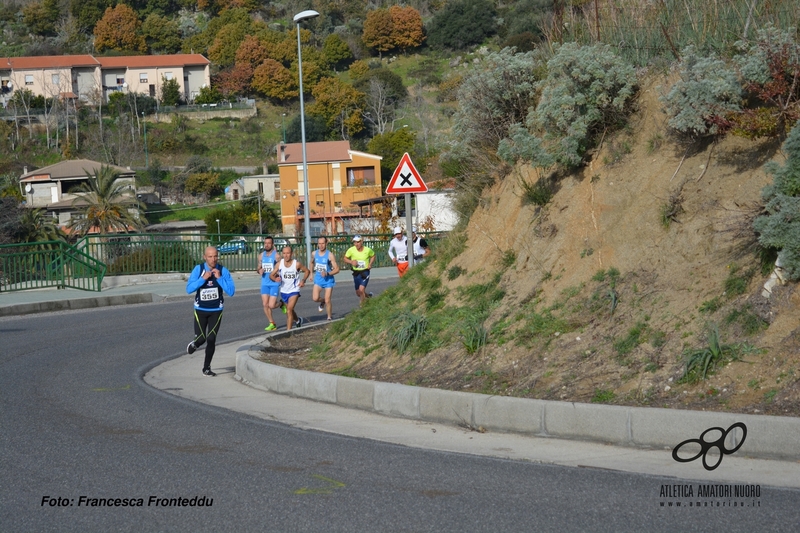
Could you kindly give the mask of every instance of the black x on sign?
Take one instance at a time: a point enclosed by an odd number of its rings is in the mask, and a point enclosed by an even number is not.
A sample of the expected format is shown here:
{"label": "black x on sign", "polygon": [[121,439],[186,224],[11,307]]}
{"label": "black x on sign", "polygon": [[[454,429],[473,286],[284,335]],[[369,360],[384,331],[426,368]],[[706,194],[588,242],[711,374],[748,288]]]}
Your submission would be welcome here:
{"label": "black x on sign", "polygon": [[402,157],[399,164],[395,170],[386,190],[387,194],[422,193],[429,191],[427,187],[410,158],[409,154],[405,153]]}

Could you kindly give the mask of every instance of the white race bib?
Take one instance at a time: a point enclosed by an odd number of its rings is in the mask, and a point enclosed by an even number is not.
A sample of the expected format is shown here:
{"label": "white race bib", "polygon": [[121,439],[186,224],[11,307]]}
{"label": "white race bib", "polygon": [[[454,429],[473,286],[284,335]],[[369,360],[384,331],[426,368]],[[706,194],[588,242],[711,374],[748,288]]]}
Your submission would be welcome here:
{"label": "white race bib", "polygon": [[315,263],[315,271],[320,272],[318,273],[323,274],[327,273],[327,267],[325,264],[319,263]]}
{"label": "white race bib", "polygon": [[218,299],[219,295],[218,288],[214,287],[212,288],[205,288],[200,291],[200,301],[213,301]]}
{"label": "white race bib", "polygon": [[271,273],[273,269],[273,263],[262,262],[262,270],[266,273]]}
{"label": "white race bib", "polygon": [[365,269],[366,267],[366,262],[362,260],[358,260],[360,261],[357,261],[357,266],[356,264],[357,269]]}
{"label": "white race bib", "polygon": [[407,262],[407,256],[405,255],[398,255],[397,260],[399,262]]}

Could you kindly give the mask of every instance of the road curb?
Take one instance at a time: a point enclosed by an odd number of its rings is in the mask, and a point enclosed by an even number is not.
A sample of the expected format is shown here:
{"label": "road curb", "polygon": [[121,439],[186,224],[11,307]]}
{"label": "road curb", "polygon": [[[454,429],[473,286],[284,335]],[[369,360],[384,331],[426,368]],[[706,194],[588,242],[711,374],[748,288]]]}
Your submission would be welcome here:
{"label": "road curb", "polygon": [[[747,428],[746,441],[736,453],[740,456],[798,461],[800,457],[800,418],[670,409],[589,404],[485,395],[476,393],[441,390],[353,378],[282,367],[259,361],[251,356],[251,352],[260,350],[267,339],[284,337],[288,331],[249,339],[236,350],[236,379],[257,389],[364,410],[386,415],[424,421],[446,423],[474,429],[591,441],[620,446],[643,448],[670,449],[689,439],[698,439],[703,432],[713,427],[726,429],[736,422],[743,422]],[[738,445],[732,431],[723,443],[728,450]],[[710,442],[721,438],[721,432],[710,432],[705,441]]]}

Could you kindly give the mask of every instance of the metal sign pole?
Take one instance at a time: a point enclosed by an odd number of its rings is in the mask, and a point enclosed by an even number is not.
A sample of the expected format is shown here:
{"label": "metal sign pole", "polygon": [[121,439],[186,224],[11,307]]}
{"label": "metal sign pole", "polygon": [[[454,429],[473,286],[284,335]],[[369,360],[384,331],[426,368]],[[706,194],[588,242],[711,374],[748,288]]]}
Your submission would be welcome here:
{"label": "metal sign pole", "polygon": [[405,201],[406,217],[407,252],[409,263],[409,267],[413,267],[415,264],[413,249],[412,234],[412,223],[411,200],[411,193],[405,193],[404,196]]}

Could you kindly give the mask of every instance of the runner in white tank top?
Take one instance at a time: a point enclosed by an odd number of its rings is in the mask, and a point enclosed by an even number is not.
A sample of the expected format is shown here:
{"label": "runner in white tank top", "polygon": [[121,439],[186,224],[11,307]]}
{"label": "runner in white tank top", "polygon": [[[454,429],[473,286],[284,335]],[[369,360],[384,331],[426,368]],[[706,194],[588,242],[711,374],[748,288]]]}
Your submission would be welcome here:
{"label": "runner in white tank top", "polygon": [[281,285],[280,292],[281,298],[286,305],[287,309],[287,331],[292,329],[293,326],[300,327],[304,321],[294,311],[295,306],[300,296],[300,288],[302,288],[310,275],[310,271],[303,265],[292,258],[292,251],[291,247],[285,246],[282,252],[283,259],[278,263],[278,267],[269,275],[275,281],[280,281]]}

